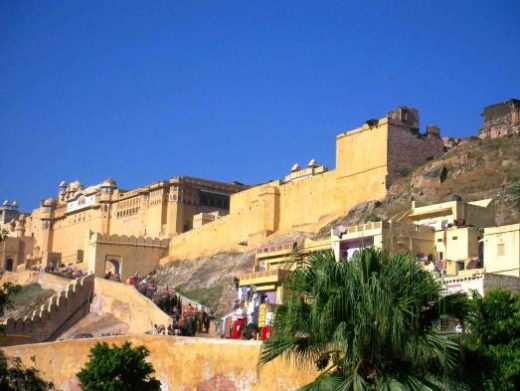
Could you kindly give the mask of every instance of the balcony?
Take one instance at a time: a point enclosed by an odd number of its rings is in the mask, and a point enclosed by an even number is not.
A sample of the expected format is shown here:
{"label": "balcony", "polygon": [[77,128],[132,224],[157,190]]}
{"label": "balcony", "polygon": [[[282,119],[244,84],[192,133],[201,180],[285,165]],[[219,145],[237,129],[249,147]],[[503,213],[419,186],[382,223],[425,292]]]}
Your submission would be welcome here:
{"label": "balcony", "polygon": [[292,272],[290,270],[278,269],[277,270],[259,271],[260,272],[245,273],[238,276],[240,282],[240,286],[258,285],[271,284],[279,285],[285,281]]}

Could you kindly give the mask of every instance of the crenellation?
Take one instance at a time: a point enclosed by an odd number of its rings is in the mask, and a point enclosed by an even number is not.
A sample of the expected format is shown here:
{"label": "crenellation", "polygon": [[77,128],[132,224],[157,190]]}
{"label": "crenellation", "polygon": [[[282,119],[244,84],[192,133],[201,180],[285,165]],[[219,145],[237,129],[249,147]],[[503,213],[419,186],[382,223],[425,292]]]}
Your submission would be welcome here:
{"label": "crenellation", "polygon": [[65,290],[49,298],[47,302],[42,305],[38,309],[34,310],[32,314],[21,319],[8,318],[6,323],[7,333],[15,335],[26,335],[31,337],[34,342],[40,342],[46,340],[47,336],[51,336],[66,320],[70,315],[76,312],[78,308],[87,305],[93,292],[94,276],[90,275],[73,282],[67,286]]}

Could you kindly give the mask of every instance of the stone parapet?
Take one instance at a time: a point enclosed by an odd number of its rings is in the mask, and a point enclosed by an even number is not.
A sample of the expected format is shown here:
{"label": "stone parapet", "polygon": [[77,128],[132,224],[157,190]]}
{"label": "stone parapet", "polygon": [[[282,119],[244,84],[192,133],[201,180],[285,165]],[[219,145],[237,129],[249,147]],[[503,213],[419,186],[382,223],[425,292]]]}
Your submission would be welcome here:
{"label": "stone parapet", "polygon": [[161,381],[163,390],[234,391],[271,391],[294,390],[314,380],[318,374],[314,365],[298,366],[292,361],[279,358],[263,366],[257,366],[261,350],[261,343],[256,341],[160,336],[133,335],[127,336],[71,340],[41,344],[14,346],[3,349],[7,355],[20,357],[23,364],[36,367],[40,371],[43,378],[54,383],[57,389],[70,390],[81,390],[75,376],[88,360],[89,351],[97,342],[120,345],[129,340],[134,346],[143,345],[150,351],[149,361],[157,372],[153,374]]}
{"label": "stone parapet", "polygon": [[6,329],[7,339],[11,336],[24,336],[31,337],[26,342],[41,342],[53,340],[82,317],[88,313],[94,289],[94,276],[90,275],[74,281],[67,286],[64,290],[49,298],[45,304],[41,305],[39,309],[35,310],[32,315],[17,319],[12,318],[8,318],[6,324]]}
{"label": "stone parapet", "polygon": [[90,239],[91,242],[95,242],[105,244],[111,244],[132,245],[148,247],[155,247],[168,248],[169,239],[152,238],[140,236],[139,237],[122,235],[113,235],[97,233],[93,233]]}

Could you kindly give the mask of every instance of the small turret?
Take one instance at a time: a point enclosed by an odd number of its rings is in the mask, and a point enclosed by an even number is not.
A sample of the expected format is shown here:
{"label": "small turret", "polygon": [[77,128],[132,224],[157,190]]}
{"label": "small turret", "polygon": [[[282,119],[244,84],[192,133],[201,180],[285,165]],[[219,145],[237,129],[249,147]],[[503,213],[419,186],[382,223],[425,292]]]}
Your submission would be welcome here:
{"label": "small turret", "polygon": [[300,171],[301,168],[300,167],[298,163],[295,163],[291,168],[291,172],[293,173],[299,171]]}
{"label": "small turret", "polygon": [[434,125],[428,125],[426,128],[426,132],[427,136],[433,137],[440,138],[440,129],[438,126]]}
{"label": "small turret", "polygon": [[51,197],[47,199],[42,202],[42,206],[50,207],[54,206],[55,202],[55,199]]}
{"label": "small turret", "polygon": [[109,177],[102,182],[101,187],[108,187],[113,188],[117,186],[116,182],[111,178]]}

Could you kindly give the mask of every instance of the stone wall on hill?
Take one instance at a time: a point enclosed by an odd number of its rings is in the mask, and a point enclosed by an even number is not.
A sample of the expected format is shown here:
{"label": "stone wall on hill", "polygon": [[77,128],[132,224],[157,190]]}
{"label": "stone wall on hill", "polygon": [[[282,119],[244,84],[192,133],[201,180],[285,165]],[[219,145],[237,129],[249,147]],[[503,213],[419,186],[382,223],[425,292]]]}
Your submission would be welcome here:
{"label": "stone wall on hill", "polygon": [[484,123],[479,133],[479,137],[483,139],[493,139],[507,136],[520,135],[520,100],[516,99],[510,99],[508,101],[491,105],[484,108]]}
{"label": "stone wall on hill", "polygon": [[6,338],[0,339],[0,344],[9,344],[9,337],[27,337],[25,343],[51,341],[57,338],[61,334],[89,312],[90,303],[94,292],[94,276],[90,275],[77,280],[71,283],[61,292],[53,296],[37,310],[33,312],[32,316],[21,319],[8,318],[6,324]]}

